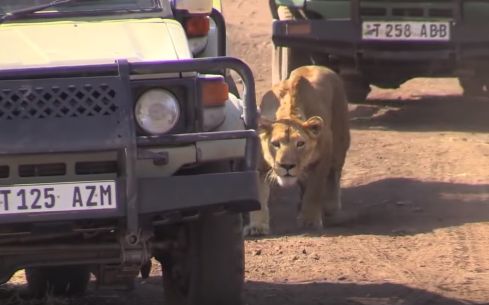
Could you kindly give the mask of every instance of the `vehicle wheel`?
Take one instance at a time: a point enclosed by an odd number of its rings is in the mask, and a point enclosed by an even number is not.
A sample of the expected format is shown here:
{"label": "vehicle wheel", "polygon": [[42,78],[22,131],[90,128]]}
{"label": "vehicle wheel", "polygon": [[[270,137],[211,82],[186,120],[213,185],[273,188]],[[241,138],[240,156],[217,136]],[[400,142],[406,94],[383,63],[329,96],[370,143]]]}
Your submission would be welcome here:
{"label": "vehicle wheel", "polygon": [[459,77],[459,81],[462,88],[463,88],[463,92],[464,96],[468,97],[472,97],[481,96],[487,95],[487,92],[485,92],[485,85],[483,81],[481,79],[473,77],[472,78],[468,77]]}
{"label": "vehicle wheel", "polygon": [[227,214],[218,216],[214,215],[203,215],[196,221],[186,224],[184,228],[187,242],[187,248],[182,251],[161,257],[165,300],[167,305],[213,305],[242,304],[242,293],[244,281],[244,242],[242,234],[242,224],[241,215],[237,214],[231,215]]}
{"label": "vehicle wheel", "polygon": [[44,267],[26,268],[25,273],[28,287],[33,296],[38,297],[42,297],[48,293],[55,295],[70,296],[85,294],[90,278],[90,272],[88,266],[57,266],[55,267]]}
{"label": "vehicle wheel", "polygon": [[489,82],[485,83],[482,79],[474,77],[459,77],[460,86],[464,89],[464,96],[469,97],[485,96],[489,96],[489,86],[488,88]]}
{"label": "vehicle wheel", "polygon": [[2,260],[0,260],[0,286],[3,284],[7,283],[10,279],[12,277],[13,273],[8,270],[10,269],[6,269],[4,265]]}
{"label": "vehicle wheel", "polygon": [[[272,83],[274,84],[278,82],[287,78],[291,74],[289,73],[298,67],[311,64],[308,53],[297,49],[290,48],[284,47],[280,47],[273,45],[272,62]],[[300,17],[293,13],[288,7],[284,6],[278,6],[278,15],[280,20],[296,20],[300,18]]]}
{"label": "vehicle wheel", "polygon": [[343,81],[345,90],[349,103],[361,103],[365,101],[371,89],[369,83],[364,80],[363,78],[359,77],[343,77]]}

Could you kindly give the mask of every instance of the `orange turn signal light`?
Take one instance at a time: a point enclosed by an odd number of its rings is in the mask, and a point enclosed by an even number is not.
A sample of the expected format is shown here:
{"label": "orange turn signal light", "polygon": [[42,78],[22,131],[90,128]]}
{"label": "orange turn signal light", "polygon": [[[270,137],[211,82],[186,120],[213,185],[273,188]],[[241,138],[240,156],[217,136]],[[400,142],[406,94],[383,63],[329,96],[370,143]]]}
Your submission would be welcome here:
{"label": "orange turn signal light", "polygon": [[186,18],[184,21],[184,26],[187,37],[191,38],[194,37],[199,37],[206,36],[208,33],[210,29],[210,25],[209,18],[207,15],[194,15],[196,16],[191,16]]}
{"label": "orange turn signal light", "polygon": [[202,103],[204,107],[208,107],[221,106],[225,104],[229,97],[229,88],[226,82],[222,79],[211,79],[207,80],[201,80],[201,97]]}

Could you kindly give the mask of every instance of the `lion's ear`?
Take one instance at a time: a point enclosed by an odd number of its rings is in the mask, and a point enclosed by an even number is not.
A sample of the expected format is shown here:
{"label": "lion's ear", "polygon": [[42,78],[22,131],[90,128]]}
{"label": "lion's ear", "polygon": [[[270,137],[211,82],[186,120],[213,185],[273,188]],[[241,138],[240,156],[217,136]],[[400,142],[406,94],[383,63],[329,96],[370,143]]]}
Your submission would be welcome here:
{"label": "lion's ear", "polygon": [[259,111],[262,116],[266,116],[268,118],[272,120],[275,119],[276,112],[280,105],[280,102],[278,97],[274,91],[275,90],[269,90],[263,95],[259,105]]}
{"label": "lion's ear", "polygon": [[318,116],[313,116],[304,122],[302,125],[305,129],[310,130],[313,135],[318,136],[321,132],[324,126],[324,122],[322,118]]}
{"label": "lion's ear", "polygon": [[258,131],[261,132],[269,132],[272,128],[273,121],[263,116],[260,116],[258,119]]}

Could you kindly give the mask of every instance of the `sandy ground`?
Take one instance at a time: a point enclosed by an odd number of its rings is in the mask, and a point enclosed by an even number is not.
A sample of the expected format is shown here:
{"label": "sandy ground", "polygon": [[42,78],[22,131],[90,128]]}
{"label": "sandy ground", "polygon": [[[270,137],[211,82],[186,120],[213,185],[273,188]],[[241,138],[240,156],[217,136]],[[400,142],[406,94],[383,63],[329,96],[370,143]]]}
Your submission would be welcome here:
{"label": "sandy ground", "polygon": [[[298,197],[295,191],[276,191],[272,207],[272,222],[278,234],[274,237],[248,241],[246,250],[247,264],[247,304],[413,304],[489,304],[489,126],[489,100],[461,98],[462,91],[456,79],[413,79],[396,90],[373,89],[366,104],[350,106],[352,129],[352,144],[348,156],[343,179],[343,197],[345,210],[353,216],[350,221],[314,234],[295,234],[294,221],[294,212]],[[254,68],[258,91],[264,92],[270,84],[270,17],[264,0],[226,2],[229,26],[233,43],[231,52],[245,59]]]}
{"label": "sandy ground", "polygon": [[[298,197],[294,190],[276,190],[272,206],[272,225],[276,235],[267,238],[251,239],[246,242],[246,303],[252,305],[282,304],[287,305],[321,304],[350,305],[414,305],[489,304],[489,99],[462,99],[459,83],[453,79],[415,79],[406,83],[398,90],[374,90],[365,104],[351,106],[352,140],[343,179],[343,198],[345,210],[352,217],[346,222],[315,233],[298,233],[294,225],[294,213]],[[253,69],[259,96],[270,86],[270,66],[271,48],[270,37],[271,21],[266,0],[224,0],[224,7],[230,41],[230,54],[244,59]],[[162,294],[156,267],[155,276],[144,282],[138,282],[139,289],[132,293],[90,292],[87,298],[76,300],[54,300],[55,304],[158,304]],[[16,291],[22,291],[23,285],[12,284],[0,290],[0,304],[19,304]],[[14,281],[23,282],[20,273]]]}

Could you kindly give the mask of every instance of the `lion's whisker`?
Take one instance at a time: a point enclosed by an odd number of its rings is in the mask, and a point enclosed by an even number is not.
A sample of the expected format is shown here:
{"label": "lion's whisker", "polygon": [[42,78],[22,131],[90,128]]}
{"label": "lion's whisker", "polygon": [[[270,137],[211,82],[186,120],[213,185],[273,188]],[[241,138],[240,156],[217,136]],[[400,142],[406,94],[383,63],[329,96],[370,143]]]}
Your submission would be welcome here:
{"label": "lion's whisker", "polygon": [[271,168],[267,173],[265,177],[265,181],[270,184],[272,184],[276,182],[276,176]]}

